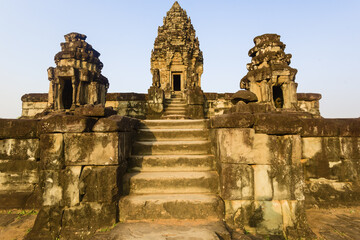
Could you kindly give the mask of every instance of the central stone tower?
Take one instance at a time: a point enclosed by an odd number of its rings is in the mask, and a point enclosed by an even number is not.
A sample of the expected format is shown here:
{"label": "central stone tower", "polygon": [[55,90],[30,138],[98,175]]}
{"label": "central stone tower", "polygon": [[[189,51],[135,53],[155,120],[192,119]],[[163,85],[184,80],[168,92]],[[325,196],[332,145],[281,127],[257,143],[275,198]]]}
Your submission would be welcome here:
{"label": "central stone tower", "polygon": [[200,87],[201,80],[201,76],[203,72],[203,56],[199,46],[199,40],[195,35],[195,31],[190,19],[187,15],[186,11],[181,8],[177,1],[167,13],[167,14],[163,21],[164,25],[158,28],[158,37],[155,39],[154,48],[151,55],[151,72],[153,75],[153,82],[160,85],[163,90],[181,91],[198,86]]}
{"label": "central stone tower", "polygon": [[[153,76],[152,82],[152,86],[149,90],[149,106],[151,110],[160,113],[167,107],[163,105],[163,99],[170,99],[175,96],[182,98],[187,105],[185,111],[185,118],[199,118],[200,116],[194,117],[192,113],[193,105],[197,105],[197,109],[203,105],[203,93],[200,88],[201,84],[201,76],[203,72],[203,56],[199,46],[199,41],[195,34],[195,30],[190,19],[187,15],[186,11],[181,8],[178,2],[175,2],[164,18],[163,25],[158,28],[158,35],[155,41],[151,56],[151,72]],[[195,94],[197,96],[191,97]]]}

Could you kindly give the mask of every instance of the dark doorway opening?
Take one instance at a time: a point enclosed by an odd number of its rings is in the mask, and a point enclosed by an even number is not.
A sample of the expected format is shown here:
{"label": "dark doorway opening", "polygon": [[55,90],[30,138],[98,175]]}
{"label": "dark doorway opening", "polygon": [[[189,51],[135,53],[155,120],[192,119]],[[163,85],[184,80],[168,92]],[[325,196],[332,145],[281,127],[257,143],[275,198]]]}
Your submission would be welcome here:
{"label": "dark doorway opening", "polygon": [[72,100],[73,93],[73,89],[71,80],[70,79],[68,80],[64,80],[64,85],[62,95],[62,101],[64,109],[69,109],[71,108],[73,99]]}
{"label": "dark doorway opening", "polygon": [[173,75],[173,90],[176,91],[181,91],[181,75],[175,74],[177,75]]}
{"label": "dark doorway opening", "polygon": [[273,100],[276,108],[283,108],[284,101],[283,96],[283,92],[280,86],[274,86],[272,90],[273,90]]}

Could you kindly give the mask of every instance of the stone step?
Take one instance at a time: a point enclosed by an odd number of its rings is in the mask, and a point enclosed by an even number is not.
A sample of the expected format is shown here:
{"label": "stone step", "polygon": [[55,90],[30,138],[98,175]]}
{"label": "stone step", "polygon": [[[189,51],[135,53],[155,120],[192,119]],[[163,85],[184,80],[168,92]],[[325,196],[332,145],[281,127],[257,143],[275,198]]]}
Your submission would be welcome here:
{"label": "stone step", "polygon": [[167,104],[182,104],[186,105],[185,100],[183,99],[165,99],[164,103]]}
{"label": "stone step", "polygon": [[161,116],[161,119],[168,120],[183,120],[187,119],[186,115],[183,114],[179,115],[181,114],[174,115],[176,114],[171,114],[169,115],[165,115]]}
{"label": "stone step", "polygon": [[119,211],[120,221],[124,222],[128,220],[143,220],[166,219],[205,219],[209,220],[214,219],[224,219],[224,204],[222,200],[215,195],[211,194],[153,194],[147,195],[129,195],[120,199],[119,204]]}
{"label": "stone step", "polygon": [[132,150],[132,155],[167,155],[171,154],[184,155],[207,154],[210,154],[210,146],[211,146],[209,141],[204,141],[198,140],[200,141],[138,141],[134,142]]}
{"label": "stone step", "polygon": [[184,111],[187,109],[185,107],[181,106],[174,106],[170,105],[166,107],[165,106],[165,111],[170,111],[168,110],[176,111],[176,110],[180,111]]}
{"label": "stone step", "polygon": [[186,109],[165,109],[164,114],[171,115],[171,114],[176,115],[184,114],[186,113]]}
{"label": "stone step", "polygon": [[161,155],[153,156],[151,155],[147,156],[143,156],[131,156],[129,159],[129,169],[132,171],[208,171],[213,170],[214,156],[212,155]]}
{"label": "stone step", "polygon": [[218,174],[214,171],[209,171],[207,172],[151,172],[129,173],[125,174],[124,179],[124,190],[125,194],[160,194],[167,193],[165,194],[176,193],[214,193],[218,192]]}
{"label": "stone step", "polygon": [[137,140],[141,141],[158,140],[158,141],[163,140],[204,140],[208,139],[208,130],[206,129],[139,129],[138,133],[137,134]]}
{"label": "stone step", "polygon": [[186,108],[187,104],[183,103],[172,103],[168,104],[165,104],[170,107],[170,106],[173,107],[179,107]]}
{"label": "stone step", "polygon": [[208,128],[208,120],[202,120],[204,119],[198,120],[190,120],[184,119],[182,120],[143,120],[141,123],[140,128],[144,128],[153,129],[155,128],[160,129],[193,129]]}

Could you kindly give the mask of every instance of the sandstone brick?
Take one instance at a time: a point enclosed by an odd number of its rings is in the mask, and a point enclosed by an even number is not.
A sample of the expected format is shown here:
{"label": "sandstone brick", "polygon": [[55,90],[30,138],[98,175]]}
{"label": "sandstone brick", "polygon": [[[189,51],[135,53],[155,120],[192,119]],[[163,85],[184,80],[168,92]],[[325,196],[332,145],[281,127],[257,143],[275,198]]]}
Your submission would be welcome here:
{"label": "sandstone brick", "polygon": [[271,164],[278,165],[290,165],[294,163],[296,164],[300,164],[301,156],[301,139],[299,135],[287,135],[283,136],[269,136],[269,140],[267,144],[269,148],[269,150],[271,157]]}
{"label": "sandstone brick", "polygon": [[51,170],[62,169],[65,167],[64,150],[64,139],[63,134],[59,133],[55,133],[57,134],[42,134],[40,138],[40,156],[41,168],[44,170]]}
{"label": "sandstone brick", "polygon": [[125,161],[127,145],[132,143],[124,141],[126,135],[122,133],[117,133],[69,133],[65,134],[65,162],[67,166],[74,165],[115,165]]}
{"label": "sandstone brick", "polygon": [[272,165],[271,168],[272,183],[273,191],[273,200],[286,200],[291,199],[291,186],[293,183],[291,180],[292,175],[291,177],[292,172],[291,170],[291,166],[287,165]]}
{"label": "sandstone brick", "polygon": [[64,209],[61,225],[62,226],[60,236],[65,239],[73,239],[76,237],[86,237],[91,231],[92,233],[101,228],[111,226],[115,224],[117,219],[117,212],[115,203],[109,204],[105,204],[93,202],[94,203],[82,203],[79,205]]}
{"label": "sandstone brick", "polygon": [[244,128],[245,129],[219,129],[217,132],[218,152],[220,155],[220,161],[228,163],[237,163],[248,164],[253,163],[252,152],[252,147],[254,139],[254,132],[252,129],[248,129]]}
{"label": "sandstone brick", "polygon": [[330,162],[336,162],[340,160],[341,159],[340,142],[339,137],[323,137],[322,140],[322,150],[324,158],[325,158]]}
{"label": "sandstone brick", "polygon": [[39,139],[3,139],[1,140],[0,141],[0,159],[5,160],[35,160],[39,158]]}
{"label": "sandstone brick", "polygon": [[312,158],[317,154],[318,154],[322,151],[322,147],[321,138],[319,137],[305,137],[307,138],[302,138],[302,157],[305,158]]}
{"label": "sandstone brick", "polygon": [[[65,167],[67,168],[63,171],[63,175],[62,179],[64,179],[61,183],[63,190],[63,196],[62,200],[65,206],[75,206],[79,204],[81,200],[80,197],[80,175],[82,172],[82,166],[71,166],[69,167]],[[97,186],[92,186],[95,187]]]}
{"label": "sandstone brick", "polygon": [[254,199],[257,200],[263,201],[267,200],[271,200],[273,197],[272,185],[272,181],[270,176],[271,170],[271,166],[269,165],[252,165],[252,166],[254,170]]}
{"label": "sandstone brick", "polygon": [[105,107],[99,104],[97,105],[93,105],[89,104],[87,105],[81,106],[76,108],[75,110],[75,114],[84,116],[93,117],[100,117],[109,116],[117,114],[117,112],[111,108],[109,107]]}
{"label": "sandstone brick", "polygon": [[255,233],[255,229],[254,228],[256,224],[252,225],[262,218],[258,219],[257,218],[256,214],[254,214],[255,210],[255,208],[254,201],[250,200],[224,200],[225,204],[225,217],[226,223],[230,225],[233,228],[245,228],[247,232]]}
{"label": "sandstone brick", "polygon": [[341,156],[342,156],[346,159],[360,159],[360,137],[341,137],[340,140],[340,144]]}
{"label": "sandstone brick", "polygon": [[214,128],[248,128],[253,126],[254,122],[254,117],[252,114],[248,113],[233,113],[231,114],[227,114],[219,115],[215,117],[211,118],[211,127]]}
{"label": "sandstone brick", "polygon": [[325,119],[319,118],[321,119],[304,119],[302,120],[303,124],[302,125],[301,136],[306,137],[324,137],[329,136],[327,137],[334,136],[339,136],[340,132],[339,131],[339,126],[340,122],[336,119]]}
{"label": "sandstone brick", "polygon": [[340,124],[339,128],[339,132],[340,136],[349,137],[359,137],[360,135],[360,119],[358,118],[356,119],[339,119]]}
{"label": "sandstone brick", "polygon": [[51,206],[46,207],[42,207],[37,216],[35,223],[30,232],[26,235],[25,240],[35,240],[52,239],[56,239],[58,236],[60,232],[63,213],[63,209],[61,207],[57,206]]}
{"label": "sandstone brick", "polygon": [[288,227],[294,227],[297,222],[296,215],[296,209],[298,202],[298,201],[291,200],[293,201],[286,200],[282,200],[281,202],[280,200],[282,210],[283,222],[283,226],[285,230]]}
{"label": "sandstone brick", "polygon": [[139,124],[139,120],[124,116],[114,115],[107,118],[101,118],[101,119],[97,121],[93,128],[93,131],[98,132],[130,132],[137,128]]}
{"label": "sandstone brick", "polygon": [[8,138],[17,139],[37,138],[39,137],[38,126],[38,120],[13,119],[0,119],[0,139]]}
{"label": "sandstone brick", "polygon": [[10,171],[0,172],[0,191],[26,192],[30,193],[34,191],[35,185],[39,183],[38,171],[36,170],[25,170],[23,171],[16,171],[14,172]]}
{"label": "sandstone brick", "polygon": [[270,150],[271,145],[269,141],[269,135],[265,134],[254,134],[253,148],[251,154],[248,156],[253,159],[252,163],[259,164],[270,164],[271,162],[272,157],[271,148]]}
{"label": "sandstone brick", "polygon": [[0,160],[0,172],[4,173],[7,172],[20,172],[36,170],[38,169],[38,163],[37,161],[29,160]]}
{"label": "sandstone brick", "polygon": [[86,166],[83,170],[80,179],[80,194],[83,202],[87,202],[110,203],[115,202],[119,199],[121,192],[122,185],[121,182],[122,177],[126,168],[123,166],[108,166],[104,167],[94,166]]}
{"label": "sandstone brick", "polygon": [[274,201],[255,201],[255,209],[261,209],[263,219],[257,224],[256,229],[257,234],[263,234],[265,235],[270,234],[277,235],[281,235],[283,231],[283,221],[282,206],[280,202],[281,201],[272,200]]}
{"label": "sandstone brick", "polygon": [[49,170],[42,170],[40,176],[41,181],[41,185],[43,192],[43,206],[62,206],[63,202],[62,200],[63,198],[63,189],[62,185],[63,185],[62,181],[63,179],[61,175],[62,173],[61,171]]}
{"label": "sandstone brick", "polygon": [[56,132],[63,133],[67,132],[76,133],[85,132],[90,131],[95,123],[95,119],[78,115],[72,115],[58,114],[52,116],[47,119],[43,120],[39,123],[39,130],[43,133],[58,133]]}
{"label": "sandstone brick", "polygon": [[255,118],[255,122],[254,126],[256,133],[277,134],[277,135],[290,134],[299,134],[302,128],[302,123],[298,115],[295,114],[285,113],[278,114],[274,113],[260,113],[258,114],[254,114]]}
{"label": "sandstone brick", "polygon": [[253,168],[246,164],[221,164],[221,168],[222,168],[220,176],[221,176],[221,195],[223,199],[230,200],[250,200],[254,198],[253,173]]}

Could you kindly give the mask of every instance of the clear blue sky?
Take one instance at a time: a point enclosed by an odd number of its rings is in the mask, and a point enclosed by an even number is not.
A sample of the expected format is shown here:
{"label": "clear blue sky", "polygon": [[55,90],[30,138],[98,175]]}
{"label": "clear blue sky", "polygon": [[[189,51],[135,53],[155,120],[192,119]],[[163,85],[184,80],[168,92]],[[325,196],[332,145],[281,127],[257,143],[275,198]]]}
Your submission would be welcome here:
{"label": "clear blue sky", "polygon": [[[179,0],[180,4],[190,16],[200,42],[200,46],[204,56],[204,73],[202,77],[202,87],[205,92],[236,92],[239,88],[239,81],[247,73],[246,64],[251,60],[246,53],[254,46],[253,38],[264,33],[278,33],[287,46],[285,52],[293,54],[291,66],[299,70],[295,80],[299,83],[298,92],[310,92],[321,93],[323,97],[320,103],[321,114],[325,117],[360,117],[360,76],[357,71],[360,67],[360,0],[271,0],[225,0],[221,1],[201,0]],[[109,92],[146,92],[151,84],[150,57],[158,26],[162,25],[162,19],[175,1],[163,0],[104,1],[78,0],[47,1],[43,0],[0,0],[0,82],[0,118],[15,118],[21,115],[21,96],[26,93],[48,92],[47,67],[55,66],[53,58],[60,49],[60,42],[64,42],[64,35],[74,31],[87,35],[87,41],[101,54],[100,59],[104,64],[103,73],[110,81]]]}

